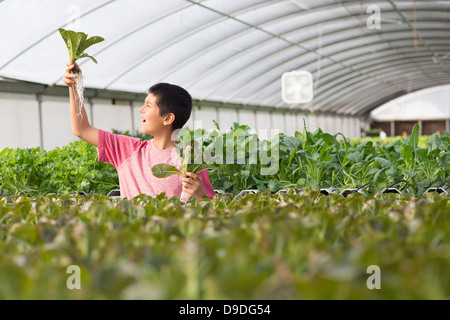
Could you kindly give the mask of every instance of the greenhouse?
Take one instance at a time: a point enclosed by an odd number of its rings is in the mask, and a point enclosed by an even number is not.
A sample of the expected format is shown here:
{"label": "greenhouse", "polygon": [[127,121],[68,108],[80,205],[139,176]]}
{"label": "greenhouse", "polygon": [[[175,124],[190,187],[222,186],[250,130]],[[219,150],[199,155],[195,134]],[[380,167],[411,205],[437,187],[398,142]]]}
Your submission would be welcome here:
{"label": "greenhouse", "polygon": [[[0,299],[13,300],[81,299],[212,300],[398,300],[446,300],[450,298],[450,77],[450,1],[398,0],[377,1],[293,0],[94,0],[42,1],[0,0]],[[270,314],[269,307],[252,311]]]}

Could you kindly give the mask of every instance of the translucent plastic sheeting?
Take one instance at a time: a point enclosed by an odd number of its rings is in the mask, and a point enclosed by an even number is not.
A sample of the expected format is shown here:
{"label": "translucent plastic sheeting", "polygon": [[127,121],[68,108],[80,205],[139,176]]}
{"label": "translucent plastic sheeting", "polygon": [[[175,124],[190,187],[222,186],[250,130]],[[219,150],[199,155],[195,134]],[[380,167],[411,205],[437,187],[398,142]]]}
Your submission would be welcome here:
{"label": "translucent plastic sheeting", "polygon": [[[408,92],[450,83],[450,1],[412,1],[390,0],[386,1],[264,0],[73,0],[69,1],[51,0],[44,1],[2,0],[0,6],[0,77],[53,85],[63,85],[61,79],[68,57],[67,50],[57,28],[65,28],[103,37],[107,40],[86,51],[98,60],[98,66],[86,58],[79,62],[85,76],[85,87],[143,93],[156,82],[171,82],[185,87],[195,99],[234,103],[330,112],[336,114],[365,115],[388,97],[400,96]],[[315,91],[313,102],[306,104],[286,105],[281,98],[281,74],[295,70],[307,70],[313,74]],[[409,82],[397,82],[398,76],[415,75]]]}
{"label": "translucent plastic sheeting", "polygon": [[[404,121],[421,119],[422,120],[443,120],[450,119],[450,85],[426,89],[406,95],[391,101],[373,110],[370,115],[373,120],[378,121],[387,121],[402,120]],[[423,109],[426,109],[426,114],[423,113]]]}

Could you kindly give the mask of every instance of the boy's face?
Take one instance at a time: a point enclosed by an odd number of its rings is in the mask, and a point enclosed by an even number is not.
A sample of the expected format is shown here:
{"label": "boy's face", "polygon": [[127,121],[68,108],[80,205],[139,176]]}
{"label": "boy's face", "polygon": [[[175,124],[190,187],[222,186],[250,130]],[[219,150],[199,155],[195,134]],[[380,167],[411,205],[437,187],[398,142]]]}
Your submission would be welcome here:
{"label": "boy's face", "polygon": [[152,135],[154,136],[161,132],[161,130],[166,130],[163,124],[167,116],[160,116],[159,112],[159,108],[156,103],[156,97],[150,93],[146,98],[143,106],[138,110],[141,114],[141,118],[142,120],[141,125],[141,129],[142,133]]}

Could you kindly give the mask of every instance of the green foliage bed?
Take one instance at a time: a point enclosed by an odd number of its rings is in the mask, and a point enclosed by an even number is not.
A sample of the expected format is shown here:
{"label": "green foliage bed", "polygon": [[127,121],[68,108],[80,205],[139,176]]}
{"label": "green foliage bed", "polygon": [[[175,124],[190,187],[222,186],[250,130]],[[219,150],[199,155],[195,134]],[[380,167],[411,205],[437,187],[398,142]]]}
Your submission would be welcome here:
{"label": "green foliage bed", "polygon": [[[11,196],[0,198],[0,299],[370,299],[450,299],[450,198],[432,192],[423,197],[412,198],[391,194],[364,197],[360,194],[352,194],[347,198],[337,195],[324,196],[318,192],[305,190],[305,195],[260,193],[237,198],[227,195],[217,195],[213,200],[191,201],[185,204],[174,198],[139,196],[131,200],[112,201],[103,195],[76,196],[52,195],[41,197]],[[71,264],[80,267],[81,289],[68,290],[66,283],[70,275],[66,270]],[[373,264],[380,268],[380,289],[369,289],[366,284],[371,274],[366,271]]]}
{"label": "green foliage bed", "polygon": [[[216,123],[216,130],[209,131],[199,130],[189,132],[191,137],[201,142],[203,152],[208,152],[221,159],[221,163],[215,160],[210,163],[221,171],[210,171],[210,179],[214,189],[236,194],[245,189],[268,189],[272,192],[287,188],[307,188],[311,189],[330,188],[356,188],[371,182],[370,188],[364,192],[373,195],[398,180],[406,180],[408,185],[404,192],[411,196],[422,195],[429,187],[436,187],[443,182],[450,179],[450,134],[445,132],[440,136],[434,134],[425,140],[419,136],[417,125],[406,139],[398,139],[388,143],[376,141],[364,141],[353,143],[340,134],[332,135],[318,130],[313,133],[305,129],[292,136],[281,134],[275,137],[270,141],[258,139],[248,126],[235,124],[226,133],[222,133]],[[111,189],[118,188],[118,179],[116,171],[110,164],[97,162],[97,153],[95,148],[82,141],[78,141],[61,148],[57,148],[48,152],[39,148],[27,149],[5,149],[0,152],[0,189],[3,194],[16,194],[23,192],[33,195],[45,195],[49,193],[67,193],[78,192],[107,194]],[[272,175],[261,173],[275,163],[277,168]]]}
{"label": "green foliage bed", "polygon": [[65,194],[82,192],[107,194],[111,189],[118,188],[118,178],[116,170],[109,163],[101,163],[97,161],[98,156],[96,148],[83,141],[75,141],[64,147],[46,151],[38,147],[34,148],[5,148],[0,153],[0,195],[25,193],[29,195],[45,195],[49,193],[56,193]]}

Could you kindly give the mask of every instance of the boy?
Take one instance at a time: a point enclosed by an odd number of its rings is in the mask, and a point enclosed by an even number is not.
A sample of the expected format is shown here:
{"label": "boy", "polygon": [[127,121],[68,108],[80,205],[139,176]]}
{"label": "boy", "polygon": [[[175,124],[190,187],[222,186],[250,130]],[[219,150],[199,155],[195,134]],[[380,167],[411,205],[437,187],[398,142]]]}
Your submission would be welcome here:
{"label": "boy", "polygon": [[181,171],[181,165],[174,147],[175,143],[172,139],[172,132],[180,128],[189,120],[192,108],[192,99],[188,92],[179,86],[165,83],[160,83],[151,87],[143,105],[139,110],[141,114],[141,131],[146,134],[152,135],[154,139],[146,141],[137,138],[114,134],[92,127],[89,123],[84,105],[81,109],[81,117],[77,112],[74,87],[76,86],[75,79],[78,75],[70,73],[76,64],[68,64],[63,77],[64,83],[69,87],[71,123],[73,134],[98,148],[98,161],[111,163],[116,169],[118,173],[121,193],[121,197],[130,199],[142,193],[149,195],[155,195],[165,192],[167,197],[180,196],[183,190],[189,197],[194,196],[198,199],[205,195],[212,199],[215,194],[210,182],[208,171],[204,170],[198,174],[188,173],[189,178],[173,175],[166,178],[158,178],[153,175],[151,169],[154,165],[161,163],[167,163],[176,167]]}

